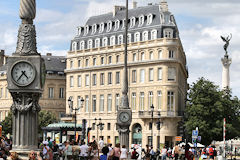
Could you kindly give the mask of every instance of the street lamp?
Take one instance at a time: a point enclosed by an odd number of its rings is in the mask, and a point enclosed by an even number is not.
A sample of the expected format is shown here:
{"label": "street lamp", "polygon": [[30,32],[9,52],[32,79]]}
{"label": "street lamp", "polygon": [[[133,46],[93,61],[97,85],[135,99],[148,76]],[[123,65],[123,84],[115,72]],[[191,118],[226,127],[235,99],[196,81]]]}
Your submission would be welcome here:
{"label": "street lamp", "polygon": [[[101,120],[103,119],[99,118],[100,119],[95,118],[95,123],[97,127],[97,143],[99,141],[98,136],[98,128],[99,128],[101,132],[101,137],[102,135],[102,131],[104,128],[104,122],[103,124]],[[99,120],[99,122],[97,125],[97,120]]]}
{"label": "street lamp", "polygon": [[160,130],[163,122],[161,122],[161,114],[159,111],[158,115],[158,119],[159,119],[157,123],[157,128],[159,132],[159,143],[158,141],[159,145],[159,150],[161,146],[160,147],[161,143],[160,136]]}
{"label": "street lamp", "polygon": [[153,116],[154,108],[153,103],[150,108],[151,110],[152,126],[151,129],[151,144],[153,147]]}
{"label": "street lamp", "polygon": [[76,126],[77,120],[76,111],[78,111],[81,107],[84,101],[84,100],[81,96],[81,101],[80,99],[81,103],[79,107],[78,105],[75,109],[73,106],[73,100],[71,96],[68,98],[68,104],[70,109],[75,111],[75,120],[74,135],[76,141]]}

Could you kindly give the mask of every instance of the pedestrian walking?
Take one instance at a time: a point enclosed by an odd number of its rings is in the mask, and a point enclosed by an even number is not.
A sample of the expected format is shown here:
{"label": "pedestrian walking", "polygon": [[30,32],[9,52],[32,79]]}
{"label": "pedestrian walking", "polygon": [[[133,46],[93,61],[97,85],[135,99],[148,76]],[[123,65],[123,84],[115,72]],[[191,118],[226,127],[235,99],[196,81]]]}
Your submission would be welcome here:
{"label": "pedestrian walking", "polygon": [[88,152],[89,148],[87,144],[86,146],[86,144],[84,141],[80,147],[80,160],[87,160],[88,156]]}
{"label": "pedestrian walking", "polygon": [[97,143],[95,141],[91,143],[91,147],[89,149],[90,156],[89,159],[92,160],[98,160],[99,158],[99,151]]}
{"label": "pedestrian walking", "polygon": [[109,150],[108,146],[106,146],[102,148],[102,153],[104,153],[100,156],[100,160],[108,160],[108,155],[107,155],[109,151]]}
{"label": "pedestrian walking", "polygon": [[131,159],[138,159],[139,155],[137,151],[136,152],[136,148],[133,148],[133,152],[131,154]]}
{"label": "pedestrian walking", "polygon": [[121,160],[126,160],[128,156],[128,152],[125,145],[122,145],[120,157]]}
{"label": "pedestrian walking", "polygon": [[161,150],[161,157],[162,155],[161,159],[163,160],[166,160],[167,154],[167,150],[164,145],[163,148]]}
{"label": "pedestrian walking", "polygon": [[115,145],[115,148],[114,146],[112,153],[113,151],[113,156],[112,160],[119,160],[120,158],[121,152],[120,147],[120,143],[119,143]]}

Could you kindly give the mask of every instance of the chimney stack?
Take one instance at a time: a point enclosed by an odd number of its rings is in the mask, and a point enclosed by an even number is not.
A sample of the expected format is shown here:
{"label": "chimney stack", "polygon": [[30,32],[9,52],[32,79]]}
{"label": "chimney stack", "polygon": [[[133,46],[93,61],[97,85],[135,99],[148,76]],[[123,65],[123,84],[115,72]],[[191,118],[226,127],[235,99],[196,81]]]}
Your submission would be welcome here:
{"label": "chimney stack", "polygon": [[47,53],[46,55],[48,56],[52,56],[52,53]]}
{"label": "chimney stack", "polygon": [[120,11],[126,9],[126,7],[124,6],[114,6],[113,12],[113,16],[114,18],[118,11]]}
{"label": "chimney stack", "polygon": [[5,51],[4,50],[0,50],[0,67],[4,65],[5,63]]}
{"label": "chimney stack", "polygon": [[137,7],[137,2],[134,0],[133,1],[133,9],[136,9]]}

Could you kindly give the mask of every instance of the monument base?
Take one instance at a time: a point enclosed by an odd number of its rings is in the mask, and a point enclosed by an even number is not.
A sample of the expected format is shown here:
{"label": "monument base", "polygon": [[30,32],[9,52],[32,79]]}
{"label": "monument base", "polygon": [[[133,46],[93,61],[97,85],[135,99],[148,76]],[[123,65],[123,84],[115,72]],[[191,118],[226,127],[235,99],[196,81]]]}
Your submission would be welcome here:
{"label": "monument base", "polygon": [[[18,154],[18,158],[20,158],[22,160],[29,160],[28,156],[33,150],[35,154],[35,157],[37,157],[37,152],[41,152],[40,151],[39,149],[30,149],[32,150],[26,149],[21,149],[23,150],[19,149],[14,149],[10,151],[10,153],[15,152]],[[11,157],[8,157],[8,160],[11,160]]]}

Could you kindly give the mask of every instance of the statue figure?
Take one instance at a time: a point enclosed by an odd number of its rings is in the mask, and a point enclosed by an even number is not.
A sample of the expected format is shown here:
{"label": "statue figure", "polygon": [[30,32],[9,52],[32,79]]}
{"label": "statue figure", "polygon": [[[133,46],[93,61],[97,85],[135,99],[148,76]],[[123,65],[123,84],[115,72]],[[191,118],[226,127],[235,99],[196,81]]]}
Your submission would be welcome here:
{"label": "statue figure", "polygon": [[227,56],[228,51],[227,53],[227,49],[229,45],[229,43],[232,38],[232,34],[230,34],[230,36],[225,37],[221,36],[222,40],[225,42],[226,42],[223,48],[224,48],[224,49],[226,53]]}

